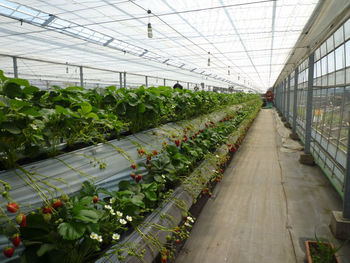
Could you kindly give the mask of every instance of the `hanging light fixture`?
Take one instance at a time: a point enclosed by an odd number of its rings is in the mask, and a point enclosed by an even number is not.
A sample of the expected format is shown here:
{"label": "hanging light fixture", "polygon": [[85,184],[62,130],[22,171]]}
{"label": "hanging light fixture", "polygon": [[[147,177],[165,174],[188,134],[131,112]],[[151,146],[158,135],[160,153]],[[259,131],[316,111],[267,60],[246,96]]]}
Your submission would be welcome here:
{"label": "hanging light fixture", "polygon": [[208,52],[208,68],[210,65],[210,52]]}
{"label": "hanging light fixture", "polygon": [[151,10],[148,10],[147,12],[149,16],[147,30],[148,34],[148,38],[153,38],[153,34],[152,27],[150,20],[150,18]]}

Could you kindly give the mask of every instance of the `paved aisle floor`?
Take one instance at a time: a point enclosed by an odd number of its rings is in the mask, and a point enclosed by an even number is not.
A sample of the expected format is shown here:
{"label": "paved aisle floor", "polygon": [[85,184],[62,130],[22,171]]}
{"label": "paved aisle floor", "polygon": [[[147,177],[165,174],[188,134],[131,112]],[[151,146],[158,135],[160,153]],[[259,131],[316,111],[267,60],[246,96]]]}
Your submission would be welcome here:
{"label": "paved aisle floor", "polygon": [[322,235],[329,235],[327,226],[330,210],[341,209],[341,202],[337,195],[323,175],[318,167],[306,167],[298,163],[297,159],[300,152],[285,153],[281,151],[281,139],[276,130],[275,112],[271,110],[262,110],[249,131],[241,147],[225,172],[223,181],[216,186],[212,197],[204,207],[183,249],[177,259],[175,263],[222,263],[226,262],[235,263],[276,263],[303,262],[304,258],[303,243],[303,238],[314,237],[315,230]]}

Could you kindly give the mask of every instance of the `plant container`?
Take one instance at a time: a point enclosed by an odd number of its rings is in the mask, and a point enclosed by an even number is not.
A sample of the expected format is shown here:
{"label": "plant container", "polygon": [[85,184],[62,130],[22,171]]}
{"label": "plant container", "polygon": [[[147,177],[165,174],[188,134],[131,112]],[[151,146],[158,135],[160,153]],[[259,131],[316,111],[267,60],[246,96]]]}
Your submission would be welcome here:
{"label": "plant container", "polygon": [[[313,251],[310,250],[313,248],[317,249],[318,247],[318,242],[310,240],[306,240],[308,241],[305,241],[306,250],[307,262],[309,263],[326,262],[324,261],[313,261],[312,259]],[[327,263],[341,263],[340,259],[337,252],[333,254],[333,258],[332,261],[328,262],[327,260]],[[326,242],[322,242],[324,245],[329,246],[334,250],[334,247],[332,243]]]}

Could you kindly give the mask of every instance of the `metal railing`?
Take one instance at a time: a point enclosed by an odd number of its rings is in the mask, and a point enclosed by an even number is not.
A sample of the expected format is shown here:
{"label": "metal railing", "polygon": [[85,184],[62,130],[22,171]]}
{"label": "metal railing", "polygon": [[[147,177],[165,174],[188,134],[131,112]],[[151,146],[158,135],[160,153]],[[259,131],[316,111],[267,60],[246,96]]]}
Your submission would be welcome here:
{"label": "metal railing", "polygon": [[60,86],[64,87],[73,86],[81,86],[87,88],[95,88],[104,87],[112,85],[118,88],[124,87],[131,88],[136,88],[142,86],[150,87],[151,86],[173,86],[177,83],[181,84],[184,89],[195,90],[218,91],[225,93],[229,93],[237,91],[218,81],[202,79],[197,82],[189,81],[184,78],[180,79],[162,78],[155,76],[132,73],[98,68],[90,66],[84,66],[68,63],[63,63],[52,61],[15,56],[4,54],[0,54],[0,69],[3,70],[5,75],[9,77],[16,77],[28,79],[32,85],[42,89],[48,89],[53,86]]}

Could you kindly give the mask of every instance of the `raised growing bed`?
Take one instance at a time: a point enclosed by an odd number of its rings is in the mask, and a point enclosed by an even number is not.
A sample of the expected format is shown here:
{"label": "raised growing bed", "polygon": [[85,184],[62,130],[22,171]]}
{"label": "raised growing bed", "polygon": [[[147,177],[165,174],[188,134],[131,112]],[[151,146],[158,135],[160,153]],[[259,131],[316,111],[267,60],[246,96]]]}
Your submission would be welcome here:
{"label": "raised growing bed", "polygon": [[[259,107],[258,102],[253,100],[240,105],[230,106],[213,113],[204,115],[191,120],[167,124],[163,126],[128,136],[120,140],[115,140],[87,147],[48,159],[21,166],[16,169],[4,171],[0,174],[0,179],[12,186],[10,193],[12,199],[0,198],[1,203],[11,202],[21,204],[17,213],[6,213],[9,219],[14,218],[19,212],[29,217],[27,228],[20,228],[14,224],[12,229],[16,232],[21,232],[21,236],[28,246],[34,234],[28,232],[35,222],[42,226],[48,224],[51,228],[52,224],[62,225],[57,216],[63,213],[78,196],[69,199],[62,192],[75,196],[87,191],[86,188],[81,190],[82,181],[90,180],[94,185],[105,188],[104,192],[96,192],[100,200],[94,205],[95,198],[91,196],[84,196],[91,204],[83,204],[91,215],[87,216],[86,211],[82,214],[74,215],[81,224],[85,220],[91,223],[95,221],[96,211],[101,211],[100,207],[108,201],[102,199],[109,195],[109,190],[118,190],[120,181],[129,181],[133,170],[146,179],[150,172],[144,163],[147,162],[146,157],[153,156],[152,165],[156,165],[157,160],[166,152],[166,145],[177,145],[176,141],[186,139],[183,144],[188,144],[186,140],[193,143],[196,139],[195,131],[205,130],[204,134],[211,131],[224,120],[229,124],[231,118],[236,121],[232,116],[236,116],[238,123],[242,124],[246,116],[243,109]],[[201,171],[201,182],[194,188],[190,183],[186,191],[175,190],[176,195],[171,196],[171,184],[166,173],[167,193],[176,204],[186,194],[192,194],[192,203],[196,196],[195,189],[203,188],[203,181],[207,182],[206,177],[202,177],[204,173],[210,174],[206,168],[211,157],[207,154],[196,159],[204,161],[197,169],[197,161],[191,164],[191,172]],[[151,213],[145,222],[141,219],[155,209],[142,212],[140,217],[135,217],[133,223],[129,222],[126,228],[120,231],[125,240],[132,226],[138,229],[137,225],[141,223],[140,227],[156,218],[153,213],[159,216],[159,211]],[[140,185],[146,194],[150,194],[150,199],[155,193],[160,200],[167,199],[161,191],[154,192],[143,189],[151,184],[141,181]],[[47,216],[47,208],[42,209],[33,216],[28,213],[34,209],[43,206],[57,207]],[[183,181],[182,187],[186,186],[188,182],[195,183],[186,173],[181,174],[182,179],[189,178]],[[46,240],[40,254],[53,248],[49,246],[52,242]],[[102,254],[97,252],[87,262],[93,262]],[[18,259],[18,253],[24,248],[20,245],[12,259]],[[106,250],[111,244],[103,242],[100,249]],[[0,229],[11,238],[6,228]],[[138,154],[137,149],[144,151],[146,155]],[[9,242],[4,238],[0,242],[4,245]],[[162,250],[161,241],[154,243],[160,245],[157,249]],[[1,262],[6,262],[4,257],[0,257]],[[129,248],[129,253],[136,254]],[[183,213],[188,208],[186,204],[186,209],[182,209]],[[139,243],[133,241],[133,246]],[[219,160],[215,156],[215,163]],[[63,238],[59,234],[56,238]],[[39,238],[36,242],[43,242]],[[63,233],[67,236],[72,233]],[[138,169],[133,169],[134,164]],[[161,154],[157,156],[157,150]],[[54,222],[50,218],[56,218]],[[57,258],[54,256],[49,260]],[[58,205],[62,200],[63,204]],[[169,212],[173,211],[169,207]],[[94,232],[90,228],[89,232]],[[61,205],[64,209],[60,209]],[[32,262],[38,261],[28,260]]]}

